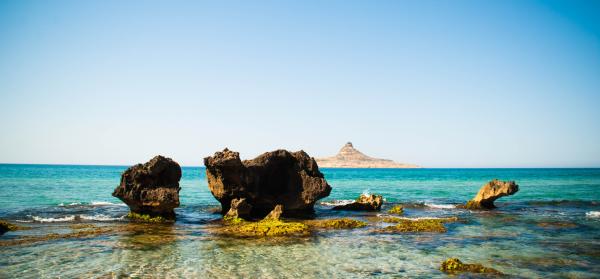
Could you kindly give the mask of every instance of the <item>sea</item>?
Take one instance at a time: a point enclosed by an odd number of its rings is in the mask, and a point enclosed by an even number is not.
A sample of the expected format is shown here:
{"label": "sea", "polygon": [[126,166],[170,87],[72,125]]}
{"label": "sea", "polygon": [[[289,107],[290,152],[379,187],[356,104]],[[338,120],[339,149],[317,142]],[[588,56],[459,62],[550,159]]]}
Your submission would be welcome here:
{"label": "sea", "polygon": [[[177,221],[171,225],[135,224],[127,220],[128,207],[111,195],[126,166],[26,165],[2,164],[0,168],[0,218],[26,228],[0,235],[0,278],[372,278],[448,278],[440,269],[440,265],[446,258],[457,258],[466,263],[478,263],[497,269],[511,278],[600,278],[600,169],[321,169],[332,188],[331,194],[315,205],[316,218],[350,217],[370,222],[367,227],[349,230],[323,230],[306,237],[270,238],[239,238],[217,235],[211,230],[220,220],[219,204],[209,191],[204,167],[183,167],[180,196],[181,206],[176,209]],[[375,229],[385,225],[372,222],[373,217],[387,215],[386,211],[397,203],[405,207],[404,218],[458,217],[460,221],[446,224],[447,233],[377,233]],[[516,181],[520,189],[516,194],[496,200],[497,210],[473,211],[456,207],[475,196],[482,185],[495,178]],[[330,210],[333,206],[351,201],[363,193],[374,193],[384,196],[385,202],[381,212],[347,212]],[[109,233],[63,238],[57,237],[87,227],[118,229]],[[478,278],[479,274],[458,274],[451,278]],[[17,240],[38,238],[50,235],[44,240],[32,242]]]}

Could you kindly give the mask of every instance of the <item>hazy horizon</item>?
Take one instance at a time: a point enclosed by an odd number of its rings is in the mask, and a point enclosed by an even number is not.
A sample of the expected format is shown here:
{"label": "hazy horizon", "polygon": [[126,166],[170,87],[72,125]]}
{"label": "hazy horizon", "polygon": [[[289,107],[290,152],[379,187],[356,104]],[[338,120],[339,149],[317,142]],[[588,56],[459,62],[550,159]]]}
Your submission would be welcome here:
{"label": "hazy horizon", "polygon": [[376,1],[279,2],[115,1],[89,2],[67,1],[1,1],[0,8],[0,163],[127,165],[144,162],[158,154],[170,157],[185,166],[202,166],[202,159],[228,146],[246,160],[275,149],[304,150],[313,157],[333,156],[348,141],[366,155],[432,168],[543,167],[600,167],[600,2],[586,1]]}

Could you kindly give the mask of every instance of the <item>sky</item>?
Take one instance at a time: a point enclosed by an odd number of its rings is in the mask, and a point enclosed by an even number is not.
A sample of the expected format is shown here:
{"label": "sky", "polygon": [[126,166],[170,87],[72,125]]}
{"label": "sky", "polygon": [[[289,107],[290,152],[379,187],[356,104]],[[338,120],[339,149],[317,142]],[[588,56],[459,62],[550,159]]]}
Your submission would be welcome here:
{"label": "sky", "polygon": [[146,161],[158,153],[173,158],[182,165],[201,166],[204,158],[226,147],[239,152],[244,160],[273,149],[304,150],[313,157],[333,156],[349,140],[366,155],[429,167],[600,167],[600,1],[145,1],[4,1],[0,1],[0,163],[94,164],[127,165]]}

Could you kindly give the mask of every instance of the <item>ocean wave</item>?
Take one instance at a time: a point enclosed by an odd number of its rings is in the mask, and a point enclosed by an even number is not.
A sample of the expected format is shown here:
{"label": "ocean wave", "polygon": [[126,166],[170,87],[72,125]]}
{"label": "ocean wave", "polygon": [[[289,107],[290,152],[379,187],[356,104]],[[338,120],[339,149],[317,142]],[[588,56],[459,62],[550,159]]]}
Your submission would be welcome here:
{"label": "ocean wave", "polygon": [[58,204],[59,207],[65,207],[84,206],[125,206],[125,204],[123,203],[115,203],[103,201],[92,201],[88,203],[82,202],[62,203]]}
{"label": "ocean wave", "polygon": [[67,204],[63,203],[61,203],[57,206],[61,207],[72,206],[82,205],[83,204],[78,202],[75,202]]}
{"label": "ocean wave", "polygon": [[600,218],[600,211],[591,211],[586,213],[586,217],[593,218]]}
{"label": "ocean wave", "polygon": [[333,200],[331,201],[324,201],[320,202],[321,205],[332,206],[337,206],[349,204],[354,202],[354,200]]}
{"label": "ocean wave", "polygon": [[600,202],[598,201],[575,200],[574,200],[543,200],[539,201],[531,201],[525,202],[529,205],[540,206],[595,206],[600,204]]}
{"label": "ocean wave", "polygon": [[[110,221],[123,220],[125,217],[125,215],[120,217],[113,217],[106,215],[102,214],[90,215],[85,215],[70,215],[59,217],[44,217],[28,215],[34,222],[47,223],[62,222],[81,221],[83,220],[88,221]],[[26,221],[23,220],[19,222],[33,222],[31,221]]]}
{"label": "ocean wave", "polygon": [[428,203],[424,203],[425,206],[430,208],[443,209],[452,209],[456,208],[456,205],[450,204],[440,204]]}
{"label": "ocean wave", "polygon": [[378,217],[392,217],[396,219],[411,220],[415,221],[424,220],[441,220],[439,219],[445,220],[451,218],[457,218],[455,217],[412,217],[394,216],[386,214],[377,214]]}

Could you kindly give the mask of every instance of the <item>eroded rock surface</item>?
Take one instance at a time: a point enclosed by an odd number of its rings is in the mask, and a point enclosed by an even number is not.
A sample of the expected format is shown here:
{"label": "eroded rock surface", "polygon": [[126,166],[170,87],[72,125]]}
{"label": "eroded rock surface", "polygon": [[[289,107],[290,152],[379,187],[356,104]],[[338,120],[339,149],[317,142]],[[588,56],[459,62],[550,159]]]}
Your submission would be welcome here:
{"label": "eroded rock surface", "polygon": [[502,181],[494,179],[483,186],[479,191],[476,196],[465,205],[465,208],[470,209],[491,209],[495,208],[494,201],[499,198],[502,197],[515,194],[519,189],[518,185],[513,181]]}
{"label": "eroded rock surface", "polygon": [[148,162],[144,164],[138,164],[129,168],[122,174],[120,185],[114,190],[113,195],[121,200],[128,205],[132,213],[136,216],[141,216],[145,215],[151,217],[158,216],[173,220],[175,216],[174,209],[179,206],[179,183],[182,173],[179,164],[171,159],[159,155],[153,158]]}
{"label": "eroded rock surface", "polygon": [[254,159],[241,161],[238,153],[226,149],[221,152],[216,152],[213,156],[204,158],[209,188],[214,197],[221,203],[223,215],[229,211],[232,199],[244,198],[252,206],[251,215],[255,217],[263,217],[277,205],[283,205],[284,215],[292,215],[313,212],[313,207],[316,201],[329,195],[331,188],[327,183],[319,169],[315,160],[303,151],[291,152],[284,150],[278,150],[264,153]]}
{"label": "eroded rock surface", "polygon": [[229,211],[225,214],[224,219],[231,219],[240,218],[245,219],[249,218],[251,212],[252,206],[247,202],[245,198],[241,198],[237,199],[232,199]]}

